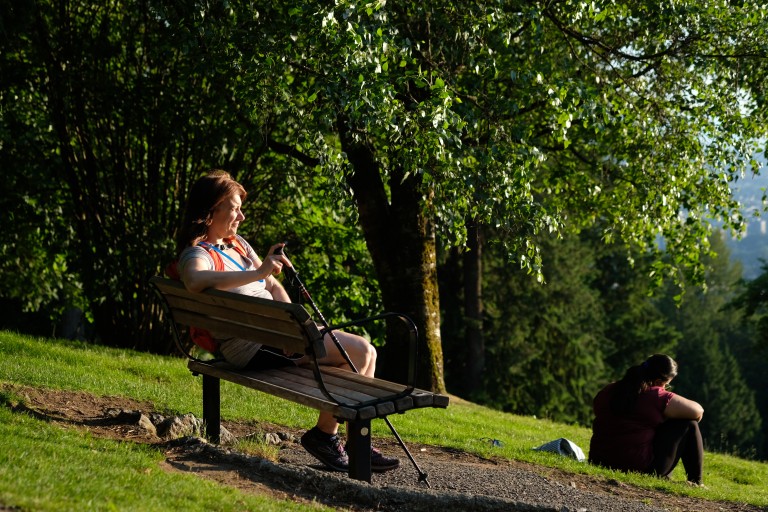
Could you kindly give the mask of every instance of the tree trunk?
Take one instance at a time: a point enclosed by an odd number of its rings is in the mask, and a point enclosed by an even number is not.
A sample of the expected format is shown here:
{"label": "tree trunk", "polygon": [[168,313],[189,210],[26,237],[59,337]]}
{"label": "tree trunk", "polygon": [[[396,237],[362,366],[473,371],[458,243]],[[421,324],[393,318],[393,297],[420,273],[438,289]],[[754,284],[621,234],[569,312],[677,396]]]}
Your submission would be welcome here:
{"label": "tree trunk", "polygon": [[469,393],[479,390],[482,380],[482,374],[485,367],[485,350],[483,330],[482,270],[482,243],[479,226],[475,220],[468,227],[468,250],[464,254],[463,262],[464,278],[464,303],[466,330],[465,335],[468,357],[464,379],[465,390]]}
{"label": "tree trunk", "polygon": [[[371,147],[352,140],[344,121],[339,119],[338,126],[343,148],[355,171],[348,179],[356,200],[361,225],[376,270],[386,310],[407,314],[415,321],[419,334],[419,356],[417,367],[417,386],[437,392],[445,392],[436,265],[436,245],[433,221],[424,212],[429,210],[423,201],[431,200],[421,189],[418,178],[413,176],[403,180],[394,175],[389,183],[390,203]],[[408,369],[403,363],[408,355],[408,345],[404,338],[391,335],[389,330],[386,344],[380,349],[376,375],[399,382],[406,382]]]}

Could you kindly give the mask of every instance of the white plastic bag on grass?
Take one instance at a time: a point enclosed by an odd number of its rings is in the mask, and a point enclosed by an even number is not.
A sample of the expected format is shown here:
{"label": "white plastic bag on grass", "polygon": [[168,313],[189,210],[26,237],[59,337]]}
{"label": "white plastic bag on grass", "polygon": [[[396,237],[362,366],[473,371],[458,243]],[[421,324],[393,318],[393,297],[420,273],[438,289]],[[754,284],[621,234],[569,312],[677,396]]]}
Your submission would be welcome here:
{"label": "white plastic bag on grass", "polygon": [[560,438],[544,444],[538,447],[533,450],[550,452],[571,457],[581,462],[585,460],[584,454],[581,448],[571,441],[565,438]]}

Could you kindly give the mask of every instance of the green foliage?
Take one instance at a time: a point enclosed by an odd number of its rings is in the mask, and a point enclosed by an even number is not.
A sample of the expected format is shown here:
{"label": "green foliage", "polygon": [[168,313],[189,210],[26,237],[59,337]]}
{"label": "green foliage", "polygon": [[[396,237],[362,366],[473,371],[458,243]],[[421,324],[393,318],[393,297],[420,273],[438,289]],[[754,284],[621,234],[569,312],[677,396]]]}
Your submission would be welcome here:
{"label": "green foliage", "polygon": [[[240,233],[248,239],[260,255],[264,255],[275,242],[287,242],[285,252],[299,273],[299,277],[326,318],[332,324],[364,317],[382,311],[380,293],[369,253],[358,227],[345,213],[345,208],[334,209],[323,199],[335,195],[331,180],[321,177],[297,177],[294,184],[286,186],[280,197],[273,201],[263,197],[258,186],[254,187],[257,192],[248,197],[246,208],[247,218]],[[294,301],[299,302],[304,299],[287,282],[283,281]]]}
{"label": "green foliage", "polygon": [[[735,343],[730,343],[730,348],[740,365],[744,378],[755,395],[755,399],[763,421],[763,425],[768,424],[768,374],[765,370],[765,362],[768,358],[768,318],[766,314],[768,302],[768,266],[764,265],[762,274],[752,281],[745,283],[745,287],[724,310],[726,314],[733,315],[742,319],[739,326],[743,331],[745,335],[735,339]],[[768,446],[763,438],[765,450],[768,451]]]}
{"label": "green foliage", "polygon": [[681,374],[674,390],[705,405],[705,419],[701,424],[702,433],[708,450],[734,454],[747,458],[764,458],[765,454],[762,421],[755,399],[755,394],[745,381],[738,363],[726,344],[713,342],[702,335],[691,339],[680,347],[678,354],[681,366]]}
{"label": "green foliage", "polygon": [[[546,284],[540,285],[522,268],[504,264],[504,249],[499,246],[486,247],[487,265],[483,291],[486,314],[484,327],[487,349],[487,365],[483,377],[484,391],[474,399],[503,410],[561,421],[587,423],[591,417],[591,398],[605,378],[606,369],[602,362],[602,326],[605,322],[596,292],[589,287],[595,273],[591,249],[573,238],[566,241],[540,240],[539,244],[547,249],[544,253]],[[445,335],[449,384],[459,381],[463,375],[454,363],[467,357],[461,347],[462,338],[455,339],[448,330]],[[448,310],[447,317],[458,313]]]}
{"label": "green foliage", "polygon": [[[437,307],[422,279],[431,263],[390,250],[394,233],[404,253],[419,254],[430,246],[432,225],[446,246],[466,244],[466,222],[478,222],[494,229],[494,241],[503,241],[508,259],[544,279],[541,240],[591,228],[608,244],[623,243],[632,258],[652,258],[642,266],[657,288],[668,278],[699,284],[706,273],[701,257],[709,252],[709,218],[718,219],[737,232],[743,219],[727,185],[753,164],[748,158],[767,128],[763,83],[743,75],[762,71],[766,37],[764,5],[687,2],[673,6],[605,3],[467,3],[435,1],[402,4],[341,2],[332,5],[308,0],[285,6],[259,6],[259,32],[268,43],[257,61],[241,50],[244,80],[254,88],[265,81],[264,63],[278,78],[284,101],[271,107],[271,115],[281,123],[270,134],[291,142],[290,148],[351,188],[387,303],[418,293],[423,300],[414,311]],[[674,337],[649,307],[643,345],[652,345],[655,333],[665,336],[664,346],[673,345]],[[412,238],[403,218],[429,228]],[[388,282],[395,270],[408,276],[411,286]],[[440,371],[439,353],[430,345],[435,374]],[[620,345],[608,349],[608,356],[626,353]],[[433,331],[425,319],[420,327]],[[640,296],[628,293],[627,302]]]}
{"label": "green foliage", "polygon": [[756,334],[761,337],[759,342],[764,350],[768,349],[768,262],[763,261],[762,268],[762,274],[752,281],[746,283],[743,291],[734,298],[730,306],[737,310],[741,310],[745,318],[753,320],[756,328]]}
{"label": "green foliage", "polygon": [[650,275],[654,266],[653,260],[641,251],[626,251],[616,244],[605,244],[594,237],[595,231],[583,234],[583,240],[597,252],[597,275],[591,286],[600,293],[600,303],[606,319],[604,335],[604,360],[609,373],[606,383],[621,378],[627,369],[655,353],[672,353],[682,336],[660,310],[652,295],[655,289],[654,279]]}
{"label": "green foliage", "polygon": [[[619,240],[660,257],[655,241],[661,234],[674,257],[653,271],[659,280],[674,274],[670,267],[685,267],[701,278],[699,255],[706,252],[708,229],[704,219],[713,216],[740,230],[738,206],[729,195],[728,182],[739,176],[753,151],[752,141],[764,134],[762,86],[758,81],[740,81],[733,63],[759,68],[761,64],[748,58],[765,38],[765,29],[754,20],[765,17],[765,9],[755,5],[710,7],[691,2],[670,9],[628,4],[467,4],[441,1],[399,4],[340,2],[333,6],[307,0],[285,7],[258,5],[258,33],[268,42],[256,60],[235,40],[248,90],[255,90],[265,82],[265,67],[274,73],[286,101],[272,105],[271,113],[283,126],[269,133],[291,141],[293,150],[303,149],[339,180],[351,172],[329,136],[342,122],[354,140],[370,149],[385,187],[401,180],[415,179],[423,194],[419,204],[431,212],[446,243],[464,243],[466,219],[473,218],[500,229],[514,259],[537,272],[541,269],[534,236],[539,232],[563,232],[600,222],[605,240]],[[750,36],[713,37],[722,33]]]}
{"label": "green foliage", "polygon": [[[101,336],[116,344],[161,350],[157,338],[165,333],[151,323],[158,312],[147,285],[147,278],[156,273],[173,257],[172,237],[180,214],[180,203],[190,183],[203,168],[211,166],[243,167],[253,159],[254,149],[240,148],[233,142],[252,128],[249,119],[220,115],[227,110],[236,111],[240,106],[233,102],[231,61],[200,45],[199,32],[226,37],[226,15],[215,10],[209,17],[187,19],[187,13],[196,13],[179,5],[152,4],[148,12],[144,4],[118,2],[110,5],[75,2],[67,9],[54,9],[50,2],[3,6],[7,45],[14,51],[3,53],[2,67],[12,71],[13,80],[4,84],[3,99],[7,104],[20,97],[27,101],[15,103],[6,133],[18,139],[19,149],[4,154],[4,162],[46,186],[30,187],[27,200],[19,202],[23,181],[11,182],[16,194],[7,199],[39,210],[32,226],[20,223],[12,229],[11,240],[37,235],[42,241],[31,245],[32,265],[24,265],[14,274],[6,263],[2,270],[15,278],[4,293],[24,299],[29,305],[58,296],[63,305],[86,306]],[[46,282],[33,300],[25,283]],[[26,159],[36,145],[40,148],[41,158]],[[37,271],[47,263],[48,272]]]}
{"label": "green foliage", "polygon": [[[64,308],[71,305],[83,307],[87,301],[82,292],[80,279],[67,256],[74,242],[73,229],[66,218],[70,211],[66,192],[52,175],[53,168],[62,164],[55,147],[55,137],[46,114],[44,93],[37,88],[32,76],[38,63],[25,60],[29,39],[23,35],[25,26],[16,26],[22,32],[20,40],[4,37],[3,49],[0,53],[0,74],[3,78],[0,90],[0,167],[7,170],[1,184],[0,203],[8,227],[0,244],[0,273],[3,277],[2,297],[13,297],[21,301],[27,311],[46,310],[49,315],[58,317]],[[7,14],[7,5],[0,9],[5,31],[11,22],[20,22]]]}

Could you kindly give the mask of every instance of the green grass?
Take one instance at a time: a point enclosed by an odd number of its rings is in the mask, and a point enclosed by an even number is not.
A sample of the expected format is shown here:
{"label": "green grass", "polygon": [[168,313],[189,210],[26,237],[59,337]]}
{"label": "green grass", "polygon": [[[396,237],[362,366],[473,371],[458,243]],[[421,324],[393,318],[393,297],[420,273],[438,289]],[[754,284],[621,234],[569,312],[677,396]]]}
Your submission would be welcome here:
{"label": "green grass", "polygon": [[243,494],[235,490],[186,474],[164,472],[158,465],[163,458],[161,453],[145,445],[96,439],[81,431],[57,427],[24,414],[14,413],[4,406],[0,411],[0,505],[28,510],[112,510],[131,511],[204,510],[236,511],[333,510],[325,508]]}
{"label": "green grass", "polygon": [[[54,426],[0,406],[0,506],[39,510],[110,509],[261,510],[320,510],[315,505],[298,505],[264,498],[260,499],[187,475],[169,474],[158,469],[162,455],[145,446],[95,439],[79,431]],[[705,490],[685,486],[682,468],[675,469],[671,482],[643,475],[614,472],[552,454],[533,451],[533,447],[563,436],[587,450],[591,432],[582,427],[503,413],[455,399],[447,410],[422,409],[389,418],[407,443],[428,444],[460,449],[486,457],[504,457],[568,471],[683,495],[764,506],[768,505],[768,464],[748,461],[725,455],[709,453],[705,454]],[[201,413],[201,379],[192,377],[183,360],[60,340],[35,338],[0,331],[0,381],[17,385],[83,391],[99,395],[123,396],[151,402],[165,413]],[[315,423],[316,411],[222,381],[222,417],[229,419],[256,419],[303,429]],[[391,436],[384,422],[374,422],[374,435]],[[0,404],[18,401],[18,397],[0,395]]]}

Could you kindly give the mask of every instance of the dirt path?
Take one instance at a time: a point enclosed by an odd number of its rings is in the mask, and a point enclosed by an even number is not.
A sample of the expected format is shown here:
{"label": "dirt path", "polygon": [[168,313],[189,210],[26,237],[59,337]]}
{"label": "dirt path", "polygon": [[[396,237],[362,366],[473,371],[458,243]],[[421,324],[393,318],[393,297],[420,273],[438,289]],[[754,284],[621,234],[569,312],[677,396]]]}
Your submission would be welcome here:
{"label": "dirt path", "polygon": [[[760,512],[760,508],[740,504],[700,500],[626,485],[617,481],[567,473],[555,469],[500,459],[488,460],[460,451],[430,446],[408,445],[421,469],[428,474],[429,487],[419,480],[417,470],[402,456],[399,470],[375,475],[371,484],[355,482],[343,474],[325,471],[296,442],[301,432],[270,424],[222,422],[236,438],[263,431],[278,434],[284,439],[279,446],[279,460],[271,462],[206,443],[198,438],[167,442],[134,424],[128,424],[116,418],[115,411],[140,411],[149,416],[153,411],[151,404],[115,397],[97,397],[86,393],[14,387],[12,392],[25,398],[25,406],[33,414],[53,422],[89,430],[94,436],[152,444],[166,454],[165,470],[190,472],[248,493],[265,494],[279,498],[306,502],[317,501],[341,510],[378,511],[459,509],[485,511],[535,510],[620,512],[665,510],[679,512]],[[385,453],[401,455],[400,447],[393,442],[376,443]]]}

